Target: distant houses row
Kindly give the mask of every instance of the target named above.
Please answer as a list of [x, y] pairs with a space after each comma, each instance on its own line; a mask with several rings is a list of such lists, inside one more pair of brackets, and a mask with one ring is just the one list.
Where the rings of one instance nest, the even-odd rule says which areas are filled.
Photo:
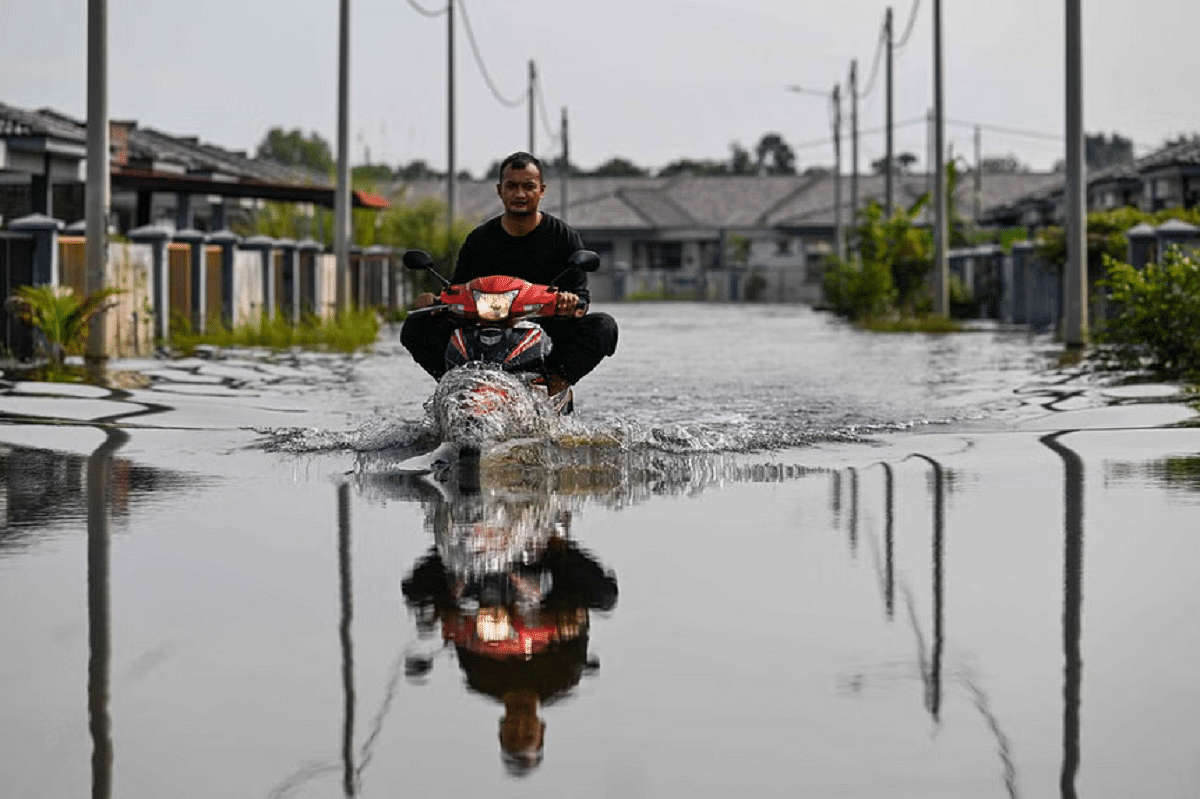
[[[821, 173], [782, 176], [697, 176], [568, 179], [550, 172], [543, 208], [566, 219], [583, 234], [586, 245], [602, 254], [602, 268], [593, 278], [593, 294], [599, 302], [641, 296], [820, 303], [826, 257], [833, 251], [839, 225], [850, 225], [852, 195], [860, 205], [882, 201], [885, 189], [884, 176]], [[243, 240], [229, 228], [248, 229], [263, 201], [293, 203], [303, 217], [313, 218], [333, 206], [334, 187], [327, 176], [252, 158], [244, 153], [133, 123], [111, 122], [113, 229], [136, 243], [138, 236], [164, 239], [167, 254], [198, 247], [186, 256], [172, 255], [180, 264], [215, 259], [226, 264], [209, 279], [181, 266], [152, 267], [146, 281], [159, 333], [174, 314], [203, 325], [206, 313], [237, 322], [244, 310], [327, 313], [332, 299], [323, 295], [328, 245], [312, 240], [265, 243], [259, 236]], [[0, 229], [40, 236], [38, 228], [53, 231], [56, 255], [44, 248], [26, 257], [39, 279], [61, 280], [54, 266], [83, 215], [83, 161], [86, 149], [86, 125], [54, 110], [26, 110], [0, 103]], [[1193, 205], [1200, 199], [1200, 141], [1185, 141], [1122, 167], [1089, 176], [1089, 205], [1093, 209], [1135, 205], [1149, 210]], [[970, 209], [977, 223], [1004, 227], [1061, 224], [1063, 176], [1056, 173], [984, 174], [978, 180], [960, 180], [953, 200], [959, 209]], [[404, 284], [395, 253], [378, 247], [374, 259], [356, 255], [355, 265], [379, 263], [379, 275], [351, 272], [357, 286], [370, 288], [370, 298], [391, 305], [404, 303]], [[445, 180], [398, 182], [380, 187], [378, 193], [353, 192], [354, 206], [381, 211], [393, 203], [448, 196]], [[493, 178], [457, 184], [457, 217], [478, 222], [500, 212]], [[894, 202], [907, 207], [931, 187], [927, 175], [894, 175]], [[1008, 318], [1015, 321], [1024, 305], [1010, 297]], [[975, 255], [955, 253], [954, 264], [974, 263]], [[367, 302], [368, 290], [356, 289], [355, 298]], [[0, 263], [13, 242], [0, 245]], [[1011, 294], [1016, 274], [1010, 268], [1008, 289]]]

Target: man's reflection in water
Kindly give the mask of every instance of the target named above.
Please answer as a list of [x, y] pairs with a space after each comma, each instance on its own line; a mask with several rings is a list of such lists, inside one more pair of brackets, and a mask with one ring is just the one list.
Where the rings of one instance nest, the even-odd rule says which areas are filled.
[[[460, 498], [452, 505], [441, 505], [431, 514], [437, 542], [402, 583], [404, 596], [417, 615], [418, 628], [431, 633], [440, 622], [442, 642], [453, 645], [469, 688], [503, 702], [504, 712], [499, 724], [499, 742], [504, 761], [511, 774], [525, 775], [542, 761], [546, 724], [539, 716], [540, 708], [565, 697], [596, 664], [588, 658], [589, 610], [611, 610], [617, 602], [617, 579], [569, 539], [569, 511], [556, 510], [551, 496], [504, 498], [477, 496]], [[410, 674], [430, 669], [432, 659], [418, 659], [409, 663]]]

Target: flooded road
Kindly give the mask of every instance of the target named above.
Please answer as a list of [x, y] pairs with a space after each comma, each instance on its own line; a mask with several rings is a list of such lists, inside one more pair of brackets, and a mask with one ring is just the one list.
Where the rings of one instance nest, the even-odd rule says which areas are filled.
[[1200, 604], [1200, 433], [1169, 387], [1110, 387], [1084, 374], [1052, 368], [1052, 341], [990, 329], [948, 337], [868, 335], [803, 308], [646, 304], [607, 307], [622, 324], [619, 352], [579, 386], [576, 416], [547, 440], [510, 442], [482, 455], [478, 485], [463, 485], [454, 473], [409, 474], [403, 463], [425, 430], [422, 404], [434, 388], [387, 333], [371, 356], [231, 357], [126, 364], [156, 378], [145, 391], [7, 383], [0, 391], [0, 608], [0, 795], [6, 797], [423, 796], [726, 797], [731, 795], [877, 797], [1195, 796], [1200, 793], [1200, 689], [1192, 678], [1200, 637], [1192, 618]]

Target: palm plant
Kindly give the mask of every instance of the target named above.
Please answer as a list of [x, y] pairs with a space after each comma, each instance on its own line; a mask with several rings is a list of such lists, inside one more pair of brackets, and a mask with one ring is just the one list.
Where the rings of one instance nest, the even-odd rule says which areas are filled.
[[61, 366], [67, 353], [76, 351], [80, 348], [88, 330], [91, 319], [115, 303], [110, 299], [124, 290], [107, 286], [79, 299], [70, 287], [42, 286], [19, 286], [6, 303], [9, 312], [38, 331], [43, 339], [48, 358], [52, 367]]

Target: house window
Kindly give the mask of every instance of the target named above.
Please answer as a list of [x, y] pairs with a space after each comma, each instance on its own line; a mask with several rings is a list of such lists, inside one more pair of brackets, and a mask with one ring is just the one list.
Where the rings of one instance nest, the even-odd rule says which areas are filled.
[[791, 256], [793, 249], [793, 243], [791, 239], [786, 237], [777, 239], [776, 244], [776, 255], [781, 256]]
[[643, 242], [634, 243], [634, 254], [635, 268], [640, 268], [652, 270], [680, 270], [683, 262], [683, 250], [681, 242]]

